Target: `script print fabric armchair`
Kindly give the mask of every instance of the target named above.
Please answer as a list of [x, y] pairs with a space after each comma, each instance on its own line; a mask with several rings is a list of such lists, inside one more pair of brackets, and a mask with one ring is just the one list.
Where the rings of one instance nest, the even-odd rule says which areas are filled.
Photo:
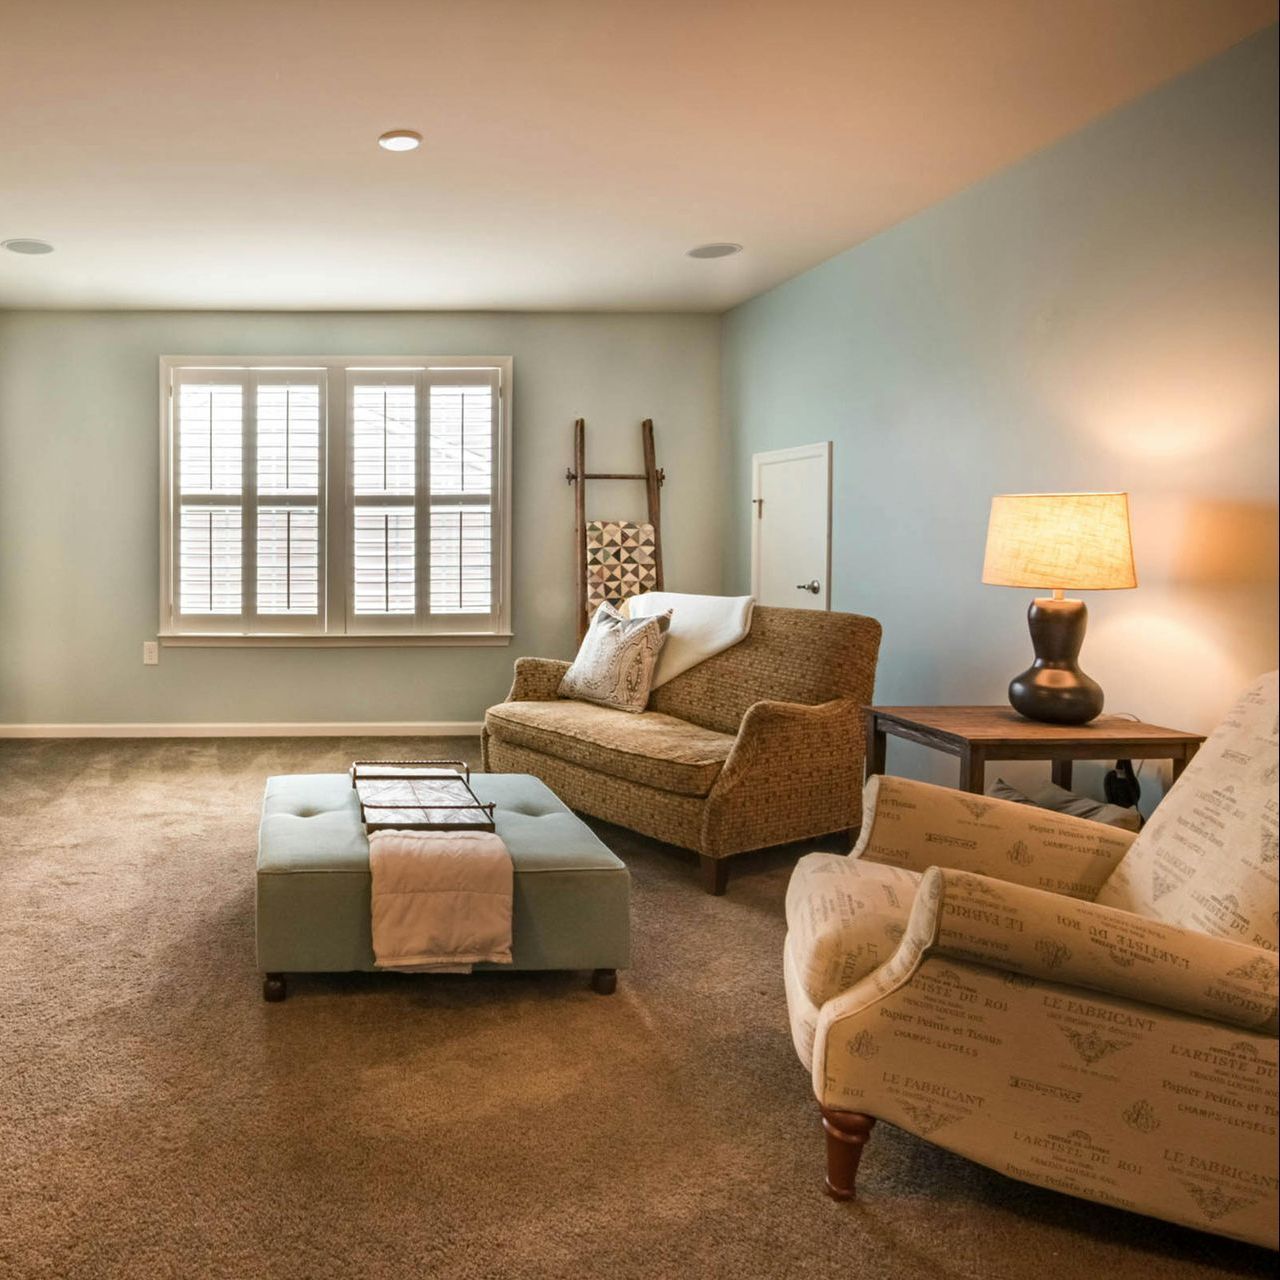
[[828, 1140], [828, 1187], [839, 1199], [852, 1196], [861, 1153], [877, 1118], [1026, 1182], [1274, 1248], [1277, 1244], [1277, 686], [1274, 672], [1247, 692], [1139, 834], [902, 779], [873, 778], [866, 789], [864, 828], [852, 855], [811, 854], [800, 862], [788, 890], [785, 973], [794, 1045], [810, 1071]]

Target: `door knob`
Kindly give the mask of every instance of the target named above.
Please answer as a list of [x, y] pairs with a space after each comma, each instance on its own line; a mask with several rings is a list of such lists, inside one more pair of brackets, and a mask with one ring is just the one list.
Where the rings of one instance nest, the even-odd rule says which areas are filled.
[[814, 579], [807, 583], [797, 584], [796, 589], [800, 590], [807, 591], [813, 594], [819, 594], [821, 590], [821, 584], [819, 580]]

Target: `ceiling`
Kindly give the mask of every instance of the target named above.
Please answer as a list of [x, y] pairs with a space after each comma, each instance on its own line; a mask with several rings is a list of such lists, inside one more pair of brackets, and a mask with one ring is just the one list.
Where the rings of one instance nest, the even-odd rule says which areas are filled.
[[[46, 238], [57, 252], [40, 258], [0, 252], [0, 307], [722, 310], [866, 238], [1218, 53], [1276, 19], [1276, 0], [576, 0], [61, 0], [4, 6], [0, 18], [0, 237]], [[380, 151], [375, 138], [393, 127], [420, 130], [424, 147], [406, 155]], [[712, 239], [742, 242], [742, 255], [706, 262], [685, 257], [687, 249]]]

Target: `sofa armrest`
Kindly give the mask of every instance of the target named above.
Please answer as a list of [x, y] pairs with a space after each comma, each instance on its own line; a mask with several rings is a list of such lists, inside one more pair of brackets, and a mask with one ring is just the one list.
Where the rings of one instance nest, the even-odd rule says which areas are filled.
[[567, 661], [533, 657], [523, 657], [516, 660], [513, 683], [505, 701], [546, 701], [555, 700], [560, 683], [571, 664]]
[[1132, 832], [1014, 802], [998, 800], [899, 777], [877, 775], [867, 782], [863, 802], [863, 826], [851, 856], [924, 873], [931, 866], [950, 867], [1075, 898], [1092, 900], [1136, 838]]
[[1116, 909], [970, 873], [934, 867], [924, 874], [898, 951], [869, 978], [828, 1003], [833, 1017], [843, 1016], [908, 984], [923, 961], [931, 956], [945, 957], [1064, 986], [1081, 988], [1195, 1017], [1271, 1035], [1277, 1031], [1278, 958], [1275, 953]]
[[703, 822], [702, 851], [714, 857], [851, 828], [858, 823], [864, 737], [860, 706], [848, 698], [815, 705], [769, 700], [753, 703], [742, 719], [733, 747], [708, 797]]
[[[754, 703], [744, 715], [735, 742], [717, 782], [716, 791], [734, 790], [748, 783], [758, 784], [774, 775], [793, 774], [798, 770], [828, 772], [838, 763], [846, 772], [851, 764], [848, 751], [851, 736], [856, 738], [861, 725], [859, 709], [851, 700], [840, 699], [814, 705], [769, 700]], [[839, 751], [838, 759], [830, 758]]]

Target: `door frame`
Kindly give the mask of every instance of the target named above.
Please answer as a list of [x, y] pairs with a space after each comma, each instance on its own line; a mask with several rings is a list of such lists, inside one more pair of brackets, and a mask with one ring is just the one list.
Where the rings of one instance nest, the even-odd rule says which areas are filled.
[[829, 612], [831, 608], [832, 488], [832, 441], [828, 440], [814, 444], [752, 454], [751, 575], [751, 589], [753, 596], [759, 597], [760, 554], [760, 524], [763, 516], [760, 483], [762, 465], [813, 458], [822, 460], [825, 469], [826, 509], [825, 532], [825, 563], [823, 573], [822, 608]]

